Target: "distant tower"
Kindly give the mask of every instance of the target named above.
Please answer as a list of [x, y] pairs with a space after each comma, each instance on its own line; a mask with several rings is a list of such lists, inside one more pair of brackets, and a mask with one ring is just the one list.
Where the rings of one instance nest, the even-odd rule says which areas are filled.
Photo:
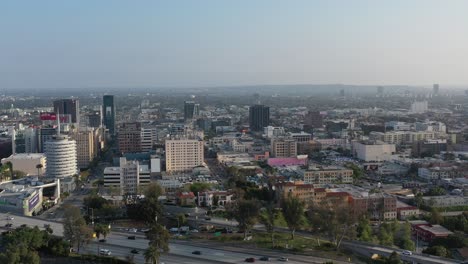
[[114, 136], [115, 134], [116, 126], [115, 128], [116, 120], [116, 112], [114, 100], [114, 96], [112, 95], [104, 95], [103, 100], [103, 110], [102, 110], [104, 126], [109, 130], [109, 134]]
[[439, 94], [439, 84], [433, 84], [433, 96], [438, 96]]
[[378, 86], [377, 89], [377, 96], [379, 97], [383, 97], [384, 93], [384, 87], [382, 86]]
[[199, 104], [197, 104], [193, 101], [184, 101], [184, 120], [190, 120], [199, 116]]
[[260, 95], [257, 93], [256, 92], [253, 96], [254, 100], [255, 105], [256, 104], [260, 104]]
[[80, 119], [79, 106], [79, 100], [77, 99], [59, 99], [61, 100], [57, 100], [53, 101], [54, 108], [54, 112], [61, 115], [61, 116], [65, 116], [65, 120], [67, 120], [69, 124], [70, 123], [79, 123]]
[[345, 91], [346, 90], [342, 89], [340, 91], [340, 97], [345, 97]]
[[249, 108], [249, 119], [250, 129], [253, 131], [263, 131], [264, 127], [266, 127], [269, 125], [270, 115], [269, 107], [268, 106], [260, 105], [254, 105]]

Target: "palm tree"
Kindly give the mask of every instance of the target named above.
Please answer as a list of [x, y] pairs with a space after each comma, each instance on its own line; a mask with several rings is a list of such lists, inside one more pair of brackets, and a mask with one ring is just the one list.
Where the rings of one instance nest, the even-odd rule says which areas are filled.
[[41, 174], [41, 172], [40, 174], [42, 167], [43, 169], [43, 165], [42, 164], [38, 164], [37, 163], [36, 168], [38, 171], [38, 176], [42, 175]]
[[159, 264], [159, 259], [162, 253], [166, 253], [169, 252], [169, 244], [168, 244], [170, 236], [168, 231], [161, 225], [157, 223], [154, 223], [151, 228], [147, 234], [147, 237], [149, 241], [149, 245], [148, 249], [144, 252], [145, 260], [153, 264]]
[[11, 161], [9, 161], [5, 164], [8, 166], [10, 173], [10, 180], [14, 179], [13, 178], [13, 165]]

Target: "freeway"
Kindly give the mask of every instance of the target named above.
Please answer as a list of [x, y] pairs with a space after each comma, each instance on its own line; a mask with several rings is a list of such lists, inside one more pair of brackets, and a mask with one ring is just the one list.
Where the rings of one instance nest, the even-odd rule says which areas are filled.
[[[230, 248], [218, 245], [217, 249], [184, 244], [176, 243], [170, 243], [170, 251], [172, 255], [192, 258], [196, 259], [213, 260], [224, 263], [241, 263], [245, 258], [252, 257], [258, 258], [272, 253], [270, 251], [255, 249], [251, 249], [247, 250], [238, 248], [237, 251]], [[384, 255], [388, 255], [394, 251], [399, 252], [403, 259], [414, 263], [429, 264], [445, 264], [460, 263], [456, 261], [419, 254], [414, 253], [410, 256], [401, 255], [402, 250], [374, 245], [366, 244], [354, 241], [344, 241], [342, 245], [362, 254], [370, 256], [375, 253]], [[0, 226], [4, 226], [8, 222], [13, 223], [13, 228], [25, 224], [29, 226], [35, 226], [42, 227], [47, 223], [54, 231], [54, 235], [63, 236], [63, 225], [58, 222], [22, 216], [13, 216], [15, 220], [7, 221], [6, 218], [10, 214], [0, 213]], [[143, 235], [138, 235], [136, 240], [128, 240], [129, 233], [112, 232], [108, 237], [106, 244], [126, 248], [128, 253], [133, 248], [145, 250], [148, 242]], [[322, 263], [323, 259], [313, 257], [288, 255], [287, 257], [291, 259], [291, 263]], [[198, 222], [229, 226], [233, 226], [238, 224], [232, 221], [226, 221], [223, 219], [214, 219], [208, 220], [198, 219]], [[191, 252], [196, 250], [201, 251], [203, 255], [192, 255]], [[304, 235], [311, 235], [305, 232], [299, 232]], [[257, 225], [256, 228], [261, 230], [261, 226]]]
[[[117, 257], [123, 259], [131, 259], [135, 263], [145, 263], [144, 258], [144, 251], [142, 250], [135, 254], [131, 253], [128, 247], [123, 247], [105, 243], [96, 242], [92, 242], [84, 247], [81, 251], [82, 253], [93, 254], [98, 254], [100, 249], [106, 249], [110, 251], [112, 256]], [[201, 264], [205, 263], [210, 264], [214, 264], [225, 263], [217, 261], [206, 259], [197, 259], [192, 256], [182, 256], [172, 253], [161, 255], [161, 261], [166, 264]]]
[[[368, 244], [362, 243], [355, 241], [345, 241], [341, 244], [349, 249], [364, 255], [370, 256], [373, 254], [380, 254], [386, 256], [390, 255], [394, 250], [401, 255], [401, 259], [411, 262], [415, 263], [428, 264], [448, 264], [459, 263], [458, 261], [415, 253], [410, 256], [402, 254], [403, 250], [392, 248]], [[194, 217], [190, 217], [189, 220], [197, 222], [197, 224], [208, 224], [225, 227], [237, 227], [237, 222], [235, 221], [219, 218], [211, 218], [211, 220], [206, 220], [202, 218], [195, 219]], [[264, 229], [262, 225], [255, 225], [253, 230], [258, 230], [263, 231]], [[276, 228], [276, 231], [281, 232], [289, 232], [287, 228]], [[309, 236], [310, 233], [302, 231], [295, 232], [304, 236]]]
[[[204, 247], [191, 244], [193, 242], [185, 243], [170, 242], [170, 254], [163, 257], [170, 263], [181, 263], [181, 260], [187, 259], [188, 263], [222, 263], [243, 263], [246, 258], [253, 257], [257, 259], [263, 256], [272, 256], [271, 251], [267, 251], [260, 249], [252, 249], [248, 250], [240, 249], [232, 249], [226, 250], [223, 246], [218, 244], [216, 248], [206, 246]], [[142, 234], [135, 235], [136, 239], [132, 240], [128, 239], [130, 233], [116, 232], [111, 232], [107, 237], [105, 242], [98, 242], [94, 240], [84, 248], [84, 252], [96, 254], [100, 248], [109, 249], [114, 256], [125, 258], [131, 255], [130, 251], [133, 249], [139, 249], [141, 253], [134, 256], [135, 263], [144, 263], [143, 258], [141, 255], [148, 245], [148, 242]], [[54, 231], [54, 235], [63, 236], [63, 227], [61, 223], [29, 217], [10, 215], [15, 218], [9, 222], [13, 223], [13, 228], [23, 225], [43, 227], [47, 223]], [[295, 263], [299, 264], [306, 263], [323, 263], [326, 259], [320, 259], [304, 256], [297, 256], [290, 254], [284, 256], [289, 258], [291, 263]], [[0, 213], [0, 225], [6, 224], [6, 218], [9, 214]], [[195, 255], [191, 253], [194, 251], [200, 251], [202, 255]], [[278, 260], [274, 259], [269, 263], [280, 263]], [[275, 259], [281, 256], [274, 256]]]

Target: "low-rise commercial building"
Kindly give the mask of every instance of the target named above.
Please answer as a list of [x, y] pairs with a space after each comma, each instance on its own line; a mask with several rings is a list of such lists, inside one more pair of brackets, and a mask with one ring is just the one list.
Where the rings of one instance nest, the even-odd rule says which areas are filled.
[[[41, 176], [46, 168], [46, 158], [44, 154], [40, 153], [20, 153], [14, 154], [6, 158], [1, 159], [2, 166], [10, 162], [11, 162], [13, 170], [21, 171], [29, 175], [37, 175]], [[37, 168], [38, 165], [41, 165], [41, 167]]]
[[355, 141], [352, 143], [353, 151], [353, 155], [357, 158], [363, 161], [370, 162], [378, 162], [387, 161], [392, 159], [392, 155], [396, 152], [396, 148], [394, 144], [388, 144], [381, 141]]
[[308, 184], [327, 184], [336, 183], [353, 184], [353, 170], [343, 168], [335, 167], [319, 167], [321, 168], [316, 168], [304, 172], [304, 182]]

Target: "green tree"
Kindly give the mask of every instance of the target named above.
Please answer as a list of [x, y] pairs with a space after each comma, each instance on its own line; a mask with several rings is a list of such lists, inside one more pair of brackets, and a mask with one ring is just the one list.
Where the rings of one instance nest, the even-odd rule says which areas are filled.
[[178, 227], [182, 226], [183, 225], [187, 222], [186, 216], [183, 214], [178, 214], [177, 217]]
[[190, 185], [190, 191], [197, 195], [198, 192], [203, 192], [209, 190], [211, 188], [211, 184], [203, 182], [197, 182]]
[[385, 263], [390, 264], [401, 264], [404, 262], [402, 262], [400, 257], [398, 253], [394, 251], [393, 251], [388, 258], [387, 262]]
[[347, 205], [334, 204], [330, 202], [325, 202], [316, 207], [312, 207], [309, 211], [309, 220], [314, 230], [318, 232], [323, 233], [329, 237], [331, 241], [335, 244], [337, 250], [339, 249], [342, 241], [346, 236], [352, 237], [352, 228], [356, 222], [350, 209]]
[[0, 254], [0, 263], [9, 264], [22, 264], [26, 263], [31, 264], [40, 264], [40, 258], [37, 252], [38, 251], [33, 251], [28, 249], [26, 246], [22, 245], [18, 246], [11, 246], [6, 249], [6, 252]]
[[394, 243], [394, 237], [391, 224], [390, 224], [386, 222], [382, 224], [381, 223], [379, 234], [379, 241], [381, 245], [390, 246], [392, 246]]
[[43, 167], [43, 165], [42, 164], [38, 164], [37, 163], [36, 168], [38, 172], [37, 176], [38, 175], [39, 177], [41, 175], [41, 171]]
[[298, 197], [294, 196], [289, 193], [289, 195], [283, 199], [281, 203], [281, 207], [283, 212], [283, 215], [289, 228], [291, 232], [291, 239], [294, 239], [295, 231], [300, 228], [304, 225], [304, 214], [305, 204]]
[[270, 234], [271, 238], [271, 242], [273, 247], [275, 246], [274, 235], [275, 221], [277, 217], [277, 212], [274, 207], [273, 203], [269, 203], [269, 204], [265, 206], [263, 211], [260, 213], [259, 218], [259, 222], [265, 226], [265, 229], [268, 234]]
[[105, 224], [96, 224], [94, 228], [94, 232], [95, 232], [98, 239], [100, 238], [100, 234], [101, 235], [106, 239], [107, 235], [111, 232], [110, 231], [109, 225]]
[[432, 224], [441, 224], [443, 221], [443, 217], [437, 209], [433, 207], [431, 210], [431, 213], [429, 222]]
[[232, 214], [234, 218], [238, 223], [239, 229], [244, 232], [244, 240], [247, 236], [247, 233], [251, 230], [253, 226], [257, 221], [260, 211], [260, 207], [258, 201], [254, 200], [250, 200], [238, 199], [233, 206], [232, 210]]
[[358, 238], [360, 241], [371, 242], [372, 240], [372, 228], [371, 228], [369, 219], [367, 217], [363, 217], [359, 220], [357, 228]]
[[143, 192], [145, 198], [134, 202], [127, 203], [127, 214], [129, 218], [143, 221], [148, 224], [156, 223], [156, 218], [160, 218], [163, 213], [163, 207], [158, 198], [163, 194], [163, 190], [158, 183], [152, 183], [147, 186]]
[[169, 252], [169, 241], [170, 235], [168, 231], [161, 225], [155, 222], [154, 222], [146, 236], [149, 241], [149, 246], [144, 254], [145, 260], [153, 264], [159, 264], [159, 259], [162, 253], [166, 253]]
[[398, 243], [400, 247], [407, 250], [414, 251], [415, 249], [415, 245], [411, 238], [411, 225], [407, 220], [401, 227], [401, 234], [399, 237], [398, 235], [399, 241]]
[[63, 224], [64, 232], [64, 238], [72, 245], [77, 247], [77, 251], [79, 251], [82, 245], [86, 244], [91, 240], [92, 230], [86, 226], [86, 223], [80, 212], [79, 208], [74, 206], [69, 205], [65, 208], [64, 215], [64, 220]]
[[438, 245], [436, 246], [432, 246], [424, 250], [423, 249], [423, 254], [424, 253], [437, 256], [444, 257], [449, 257], [450, 255], [448, 250], [444, 246]]

